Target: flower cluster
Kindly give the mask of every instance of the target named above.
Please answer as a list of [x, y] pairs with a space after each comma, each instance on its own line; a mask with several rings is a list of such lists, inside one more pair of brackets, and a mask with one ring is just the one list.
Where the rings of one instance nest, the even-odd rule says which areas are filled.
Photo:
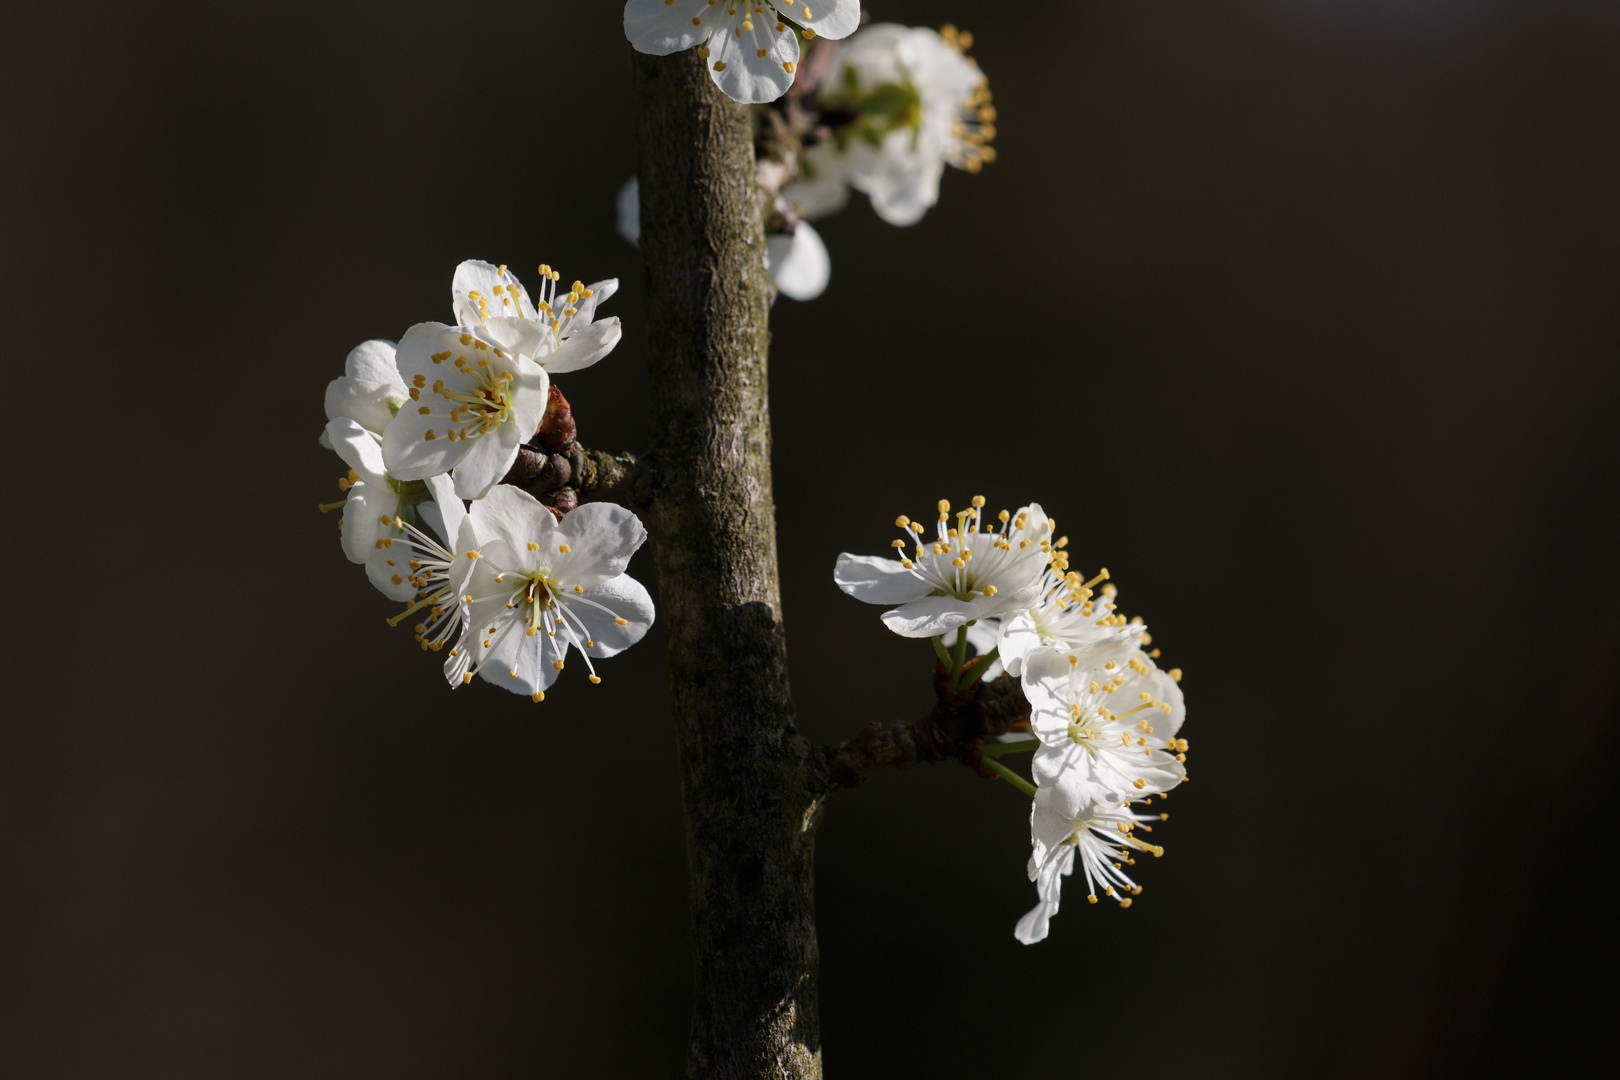
[[[1037, 503], [986, 520], [983, 497], [977, 497], [955, 515], [942, 499], [933, 530], [903, 515], [894, 524], [904, 532], [891, 557], [840, 555], [834, 580], [849, 596], [886, 607], [881, 620], [903, 637], [932, 637], [950, 688], [963, 692], [1001, 668], [1018, 682], [1029, 705], [1028, 737], [1011, 736], [979, 747], [985, 765], [1032, 796], [1030, 878], [1037, 883], [1038, 904], [1018, 922], [1014, 935], [1026, 944], [1044, 939], [1060, 901], [1062, 879], [1080, 864], [1092, 904], [1101, 892], [1127, 907], [1142, 890], [1130, 874], [1137, 853], [1162, 854], [1162, 847], [1144, 838], [1167, 814], [1146, 812], [1146, 804], [1184, 782], [1187, 740], [1178, 735], [1186, 714], [1178, 669], [1162, 670], [1155, 664], [1160, 654], [1141, 619], [1124, 616], [1106, 569], [1089, 579], [1070, 568], [1066, 540]], [[998, 761], [1003, 754], [1033, 750], [1033, 786]], [[965, 659], [969, 643], [979, 651], [975, 661]], [[955, 630], [955, 647], [943, 637]]]
[[613, 350], [621, 335], [618, 318], [597, 319], [597, 307], [617, 290], [616, 279], [562, 287], [560, 272], [540, 266], [541, 287], [533, 297], [506, 266], [468, 260], [457, 268], [452, 285], [453, 324], [426, 322], [410, 327], [398, 343], [370, 340], [351, 351], [343, 375], [328, 386], [322, 444], [336, 451], [350, 469], [338, 483], [345, 497], [320, 509], [341, 509], [342, 548], [382, 593], [408, 605], [391, 625], [417, 615], [416, 639], [423, 651], [448, 651], [444, 673], [453, 687], [478, 676], [539, 702], [564, 666], [569, 649], [579, 650], [593, 683], [600, 682], [591, 659], [612, 656], [642, 638], [654, 619], [650, 596], [624, 569], [647, 535], [636, 515], [623, 507], [536, 496], [508, 482], [523, 450], [556, 450], [572, 440], [572, 415], [550, 377], [592, 365]]

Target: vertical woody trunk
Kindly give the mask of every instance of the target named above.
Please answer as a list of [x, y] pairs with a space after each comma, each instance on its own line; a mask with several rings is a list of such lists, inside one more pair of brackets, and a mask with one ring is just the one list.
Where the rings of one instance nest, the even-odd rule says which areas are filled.
[[657, 564], [661, 614], [666, 629], [687, 830], [695, 963], [694, 1008], [687, 1076], [718, 1080], [796, 1080], [821, 1076], [816, 989], [817, 947], [813, 915], [812, 854], [819, 801], [810, 794], [810, 751], [793, 726], [779, 593], [767, 395], [768, 284], [749, 112], [717, 91], [695, 51], [664, 57], [635, 54], [642, 245], [646, 265], [651, 388], [651, 456], [659, 484], [647, 515]]

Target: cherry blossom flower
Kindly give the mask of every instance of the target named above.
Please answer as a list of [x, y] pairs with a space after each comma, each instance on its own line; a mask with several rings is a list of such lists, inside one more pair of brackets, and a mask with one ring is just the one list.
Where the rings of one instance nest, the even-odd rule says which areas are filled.
[[550, 510], [525, 491], [503, 484], [472, 504], [468, 521], [478, 547], [466, 553], [474, 568], [465, 583], [460, 604], [468, 632], [446, 661], [446, 673], [453, 686], [476, 676], [539, 701], [564, 668], [570, 647], [580, 652], [592, 683], [601, 682], [591, 661], [619, 653], [641, 639], [654, 621], [654, 606], [645, 588], [623, 571], [647, 535], [635, 513], [611, 503], [590, 503], [571, 510], [559, 523]]
[[1089, 903], [1097, 903], [1099, 883], [1104, 894], [1117, 900], [1121, 907], [1129, 907], [1141, 890], [1124, 868], [1134, 864], [1136, 851], [1162, 856], [1163, 848], [1140, 837], [1137, 831], [1151, 832], [1154, 823], [1168, 818], [1167, 814], [1138, 813], [1129, 806], [1107, 808], [1094, 803], [1076, 806], [1055, 789], [1041, 789], [1035, 796], [1031, 811], [1031, 827], [1034, 849], [1028, 865], [1029, 879], [1036, 882], [1039, 902], [1017, 922], [1014, 935], [1023, 944], [1033, 944], [1047, 937], [1051, 918], [1059, 909], [1062, 878], [1072, 873], [1077, 858], [1087, 882]]
[[842, 206], [845, 184], [869, 195], [875, 211], [888, 223], [902, 226], [916, 223], [938, 200], [940, 180], [947, 164], [975, 173], [994, 158], [995, 113], [985, 77], [965, 51], [973, 39], [948, 26], [941, 31], [877, 23], [853, 34], [821, 86], [817, 102], [827, 109], [855, 112], [857, 120], [836, 130], [833, 138], [807, 148], [802, 164], [803, 178], [784, 189], [783, 196], [801, 207], [807, 217], [816, 217]]
[[793, 83], [800, 54], [800, 36], [842, 39], [856, 30], [861, 16], [857, 0], [686, 0], [626, 0], [623, 24], [628, 41], [640, 52], [664, 56], [696, 47], [707, 63], [711, 79], [730, 98], [744, 104], [765, 103], [781, 97]]
[[[457, 324], [466, 327], [483, 326], [515, 343], [521, 339], [531, 351], [526, 353], [551, 375], [588, 368], [611, 352], [623, 334], [618, 317], [596, 320], [596, 309], [617, 291], [618, 279], [606, 279], [587, 286], [576, 280], [566, 291], [557, 284], [562, 275], [545, 263], [539, 267], [542, 283], [537, 298], [532, 300], [524, 287], [507, 266], [468, 259], [457, 266], [452, 285], [454, 314]], [[523, 319], [521, 331], [502, 320]]]
[[1164, 673], [1140, 650], [1112, 649], [1064, 653], [1044, 646], [1028, 655], [1020, 682], [1030, 706], [1031, 731], [1041, 741], [1031, 768], [1037, 787], [1061, 789], [1067, 805], [1082, 806], [1091, 801], [1115, 809], [1132, 799], [1173, 790], [1185, 777], [1183, 742], [1176, 737], [1185, 717], [1184, 699], [1176, 679], [1180, 672]]
[[382, 450], [388, 473], [401, 480], [422, 479], [451, 472], [458, 497], [479, 499], [504, 476], [516, 458], [521, 444], [533, 435], [546, 410], [549, 375], [533, 358], [541, 337], [522, 317], [493, 318], [478, 327], [450, 327], [437, 322], [414, 325], [400, 342], [397, 358], [401, 374], [408, 381], [410, 399], [383, 434]]
[[[881, 616], [890, 630], [907, 637], [933, 637], [977, 619], [989, 618], [1028, 607], [1037, 596], [1044, 569], [1051, 561], [1053, 525], [1037, 503], [1024, 507], [1014, 516], [1003, 510], [999, 515], [999, 527], [984, 529], [982, 522], [983, 497], [975, 496], [969, 509], [956, 513], [953, 527], [948, 501], [939, 501], [935, 538], [924, 543], [923, 525], [902, 515], [895, 524], [906, 532], [907, 540], [894, 540], [895, 558], [841, 554], [835, 568], [835, 581], [845, 593], [866, 602], [892, 607]], [[908, 541], [915, 544], [915, 555], [906, 555]]]
[[341, 502], [323, 505], [322, 511], [342, 507], [341, 535], [343, 549], [350, 561], [365, 564], [369, 580], [386, 595], [397, 600], [410, 600], [417, 588], [410, 582], [404, 556], [394, 550], [395, 542], [405, 538], [405, 523], [416, 523], [419, 516], [450, 542], [466, 512], [448, 477], [440, 475], [407, 484], [387, 475], [378, 440], [355, 419], [340, 417], [329, 421], [325, 433], [334, 449], [350, 468], [349, 475], [338, 483], [347, 495]]

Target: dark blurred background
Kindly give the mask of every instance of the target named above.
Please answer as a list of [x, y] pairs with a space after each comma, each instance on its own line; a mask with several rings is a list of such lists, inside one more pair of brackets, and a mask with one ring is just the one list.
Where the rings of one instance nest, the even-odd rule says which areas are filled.
[[[822, 741], [929, 708], [927, 645], [896, 639], [830, 580], [836, 553], [883, 551], [894, 515], [983, 492], [995, 507], [1040, 499], [1074, 539], [1079, 565], [1106, 564], [1186, 680], [1193, 769], [1133, 910], [1069, 902], [1044, 945], [1018, 946], [1011, 927], [1028, 906], [1026, 802], [954, 765], [884, 776], [831, 802], [818, 851], [825, 1057], [832, 1078], [1516, 1075], [1531, 1068], [1610, 1070], [1615, 930], [1604, 880], [1615, 842], [1617, 349], [1620, 345], [1620, 6], [1469, 0], [953, 5], [883, 0], [876, 19], [970, 28], [1001, 113], [998, 164], [945, 178], [942, 203], [916, 228], [884, 226], [861, 199], [820, 225], [835, 264], [822, 300], [776, 305], [772, 373], [785, 609], [802, 729]], [[568, 678], [541, 708], [482, 684], [451, 694], [315, 510], [343, 468], [316, 444], [323, 388], [354, 343], [448, 315], [451, 270], [466, 257], [622, 280], [623, 343], [605, 363], [562, 380], [590, 446], [638, 447], [646, 418], [641, 263], [613, 231], [614, 193], [634, 167], [628, 55], [616, 2], [593, 4], [0, 5], [0, 281], [18, 322], [5, 358], [12, 413], [13, 592], [0, 773], [0, 1072], [9, 1077], [652, 1077], [680, 1071], [689, 1003], [684, 849], [660, 634], [607, 666], [602, 687]]]

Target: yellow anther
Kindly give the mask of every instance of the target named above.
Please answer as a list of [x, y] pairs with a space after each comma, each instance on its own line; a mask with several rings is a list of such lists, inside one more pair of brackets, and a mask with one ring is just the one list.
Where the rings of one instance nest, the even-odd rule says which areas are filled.
[[559, 544], [559, 552], [565, 554], [570, 553], [572, 548], [567, 544]]
[[590, 674], [588, 677], [589, 681], [593, 684], [600, 684], [601, 680], [600, 677], [594, 674]]
[[536, 691], [530, 694], [532, 702], [538, 703], [544, 700], [544, 695], [543, 691]]
[[983, 594], [987, 597], [993, 597], [997, 592], [996, 586], [990, 585], [983, 590]]
[[1172, 680], [1178, 683], [1182, 680], [1182, 670], [1179, 668], [1173, 668], [1169, 670], [1168, 674]]
[[527, 549], [530, 551], [539, 551], [539, 545], [535, 542], [530, 541], [527, 545]]
[[428, 429], [426, 432], [424, 437], [425, 441], [433, 441], [436, 437], [435, 433], [433, 429]]
[[465, 672], [462, 677], [464, 684], [471, 682], [473, 677], [471, 672]]
[[475, 560], [481, 557], [479, 552], [475, 550], [467, 550], [466, 557], [470, 560]]
[[939, 513], [944, 514], [949, 512], [950, 506], [948, 500], [940, 499], [937, 504], [937, 509]]
[[898, 527], [905, 528], [912, 524], [908, 516], [902, 514], [895, 519], [895, 525]]
[[985, 505], [986, 499], [982, 496], [974, 496], [971, 500], [971, 505], [975, 508], [981, 508]]
[[627, 620], [620, 617], [616, 617], [615, 621], [617, 625], [622, 626], [627, 625]]
[[564, 667], [564, 661], [560, 659], [552, 662], [552, 665], [555, 670], [561, 671]]

